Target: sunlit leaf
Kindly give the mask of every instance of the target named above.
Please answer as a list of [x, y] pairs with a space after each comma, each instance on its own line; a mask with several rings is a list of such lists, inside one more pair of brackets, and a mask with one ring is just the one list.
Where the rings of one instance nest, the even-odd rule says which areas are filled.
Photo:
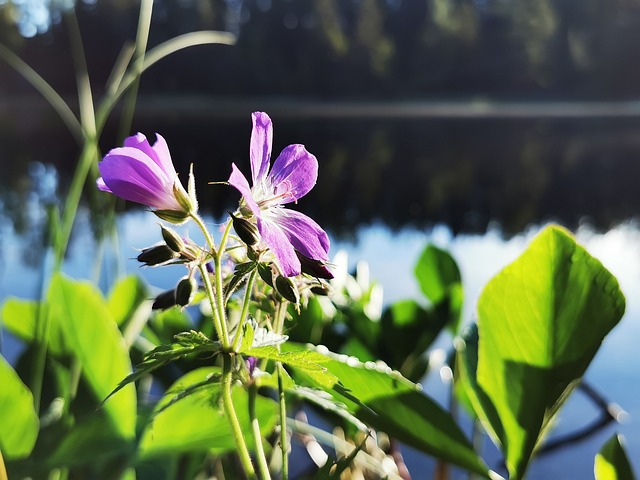
[[209, 354], [213, 354], [219, 351], [221, 347], [220, 343], [213, 341], [200, 332], [192, 330], [187, 332], [182, 332], [174, 336], [177, 342], [165, 345], [161, 345], [146, 353], [142, 362], [136, 366], [135, 370], [121, 380], [117, 385], [103, 400], [103, 404], [123, 388], [127, 385], [134, 382], [157, 369], [171, 362], [190, 356], [204, 353]]
[[627, 456], [621, 442], [621, 437], [615, 433], [603, 446], [599, 453], [595, 456], [594, 469], [595, 480], [635, 480], [635, 476]]
[[17, 374], [5, 359], [0, 355], [0, 452], [8, 459], [25, 457], [30, 454], [35, 444], [38, 435], [39, 425], [38, 417], [34, 409], [33, 397], [30, 391], [22, 382]]
[[[10, 298], [5, 301], [2, 310], [2, 322], [4, 327], [15, 336], [28, 343], [33, 343], [36, 337], [36, 326], [38, 323], [38, 315], [48, 315], [48, 311], [45, 305], [35, 301], [23, 300], [15, 298]], [[49, 322], [48, 331], [48, 339], [47, 350], [54, 355], [66, 355], [69, 351], [59, 324]]]
[[[331, 359], [321, 365], [339, 380], [330, 388], [314, 381], [305, 370], [296, 370], [298, 376], [310, 386], [324, 390], [333, 396], [334, 400], [346, 406], [349, 412], [368, 425], [384, 432], [406, 444], [421, 451], [450, 462], [486, 477], [490, 474], [484, 463], [473, 450], [472, 446], [449, 413], [443, 410], [438, 404], [423, 393], [419, 387], [388, 367], [370, 362], [362, 364], [356, 358], [326, 353]], [[296, 348], [294, 344], [286, 343], [286, 348]]]
[[[59, 326], [66, 343], [81, 364], [83, 376], [99, 401], [105, 398], [121, 380], [131, 373], [131, 366], [127, 346], [101, 295], [91, 284], [71, 280], [60, 275], [54, 275], [51, 281], [47, 302], [49, 306], [51, 321]], [[124, 438], [132, 438], [135, 432], [136, 412], [136, 393], [133, 385], [128, 385], [104, 406], [115, 430]]]
[[115, 284], [109, 293], [108, 300], [108, 305], [111, 315], [117, 324], [121, 325], [131, 317], [142, 301], [146, 299], [148, 295], [147, 289], [142, 282], [137, 276], [131, 275], [120, 280]]
[[[227, 418], [224, 414], [219, 401], [220, 383], [211, 383], [209, 388], [200, 389], [157, 414], [143, 432], [139, 448], [139, 456], [142, 461], [149, 458], [198, 451], [208, 451], [216, 453], [231, 451], [237, 447]], [[278, 416], [278, 404], [270, 399], [258, 396], [256, 400], [256, 416], [260, 422], [261, 432], [264, 437], [274, 429]], [[159, 403], [157, 409], [162, 409], [180, 390], [203, 381], [216, 370], [210, 368], [199, 368], [188, 373], [172, 386], [169, 393]], [[233, 402], [249, 447], [253, 448], [248, 412], [248, 395], [244, 388], [238, 387], [233, 390]]]
[[491, 280], [482, 292], [478, 306], [479, 342], [476, 379], [469, 387], [475, 389], [476, 406], [482, 407], [477, 413], [503, 448], [507, 467], [512, 478], [522, 478], [537, 444], [543, 436], [553, 416], [579, 381], [607, 333], [619, 322], [626, 304], [616, 279], [563, 229], [551, 226], [536, 237], [520, 257]]
[[448, 309], [447, 321], [452, 332], [457, 332], [462, 307], [463, 297], [460, 271], [456, 262], [448, 252], [432, 245], [428, 245], [422, 253], [415, 267], [415, 274], [422, 292], [435, 307], [444, 303]]

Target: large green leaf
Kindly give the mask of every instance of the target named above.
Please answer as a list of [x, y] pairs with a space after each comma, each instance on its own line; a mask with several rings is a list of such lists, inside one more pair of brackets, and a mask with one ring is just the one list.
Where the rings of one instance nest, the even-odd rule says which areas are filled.
[[35, 444], [39, 429], [39, 421], [33, 405], [33, 397], [30, 391], [22, 382], [17, 374], [5, 359], [0, 355], [0, 452], [8, 459], [22, 458], [30, 454]]
[[614, 434], [605, 444], [595, 458], [594, 469], [595, 480], [634, 480], [635, 476], [621, 442], [619, 435]]
[[446, 251], [432, 245], [427, 245], [423, 251], [415, 267], [415, 275], [418, 281], [420, 287], [425, 296], [434, 304], [440, 303], [448, 294], [450, 287], [461, 284], [461, 276], [457, 264], [451, 255]]
[[563, 229], [552, 226], [540, 233], [520, 257], [491, 280], [482, 292], [478, 305], [479, 340], [476, 379], [470, 386], [475, 392], [476, 405], [482, 408], [478, 415], [488, 426], [503, 448], [508, 469], [512, 478], [522, 478], [530, 460], [552, 417], [579, 381], [607, 333], [617, 324], [624, 312], [625, 302], [616, 279]]
[[[10, 332], [27, 343], [33, 343], [37, 335], [36, 333], [39, 315], [43, 316], [42, 320], [45, 320], [44, 315], [49, 315], [45, 305], [39, 302], [14, 298], [10, 298], [5, 301], [2, 310], [2, 322], [4, 327]], [[70, 350], [65, 342], [65, 338], [58, 324], [53, 324], [49, 323], [47, 349], [52, 354], [58, 356], [68, 354]]]
[[[47, 301], [52, 324], [59, 327], [66, 343], [82, 366], [82, 375], [95, 394], [97, 401], [106, 398], [122, 379], [132, 372], [127, 348], [123, 338], [101, 294], [91, 284], [72, 280], [56, 274], [51, 281]], [[126, 386], [104, 405], [114, 430], [124, 438], [133, 438], [135, 433], [136, 411], [136, 393], [133, 384]]]
[[[237, 447], [228, 420], [222, 410], [220, 403], [220, 383], [213, 381], [206, 384], [207, 377], [215, 372], [214, 368], [204, 367], [187, 373], [172, 386], [156, 407], [156, 414], [143, 433], [139, 448], [139, 456], [141, 460], [166, 455], [172, 455], [197, 451], [209, 451], [219, 453], [230, 451]], [[255, 411], [264, 437], [274, 429], [278, 416], [278, 404], [273, 400], [263, 397], [257, 397]], [[232, 393], [233, 402], [246, 438], [249, 448], [253, 448], [248, 412], [248, 395], [244, 388], [236, 387]], [[203, 386], [168, 406], [178, 394], [194, 384]]]
[[109, 310], [115, 322], [120, 326], [130, 319], [134, 312], [147, 297], [148, 295], [147, 289], [139, 277], [132, 275], [119, 280], [111, 289], [108, 296], [108, 304]]
[[[369, 425], [417, 449], [460, 466], [468, 470], [489, 477], [489, 469], [473, 450], [471, 445], [449, 413], [444, 410], [435, 402], [422, 392], [419, 387], [387, 367], [381, 367], [372, 362], [363, 364], [352, 357], [327, 353], [330, 360], [321, 365], [331, 374], [340, 380], [330, 388], [315, 381], [306, 370], [296, 370], [302, 381], [331, 394], [335, 400], [344, 404], [348, 411]], [[304, 348], [287, 343], [286, 348]]]

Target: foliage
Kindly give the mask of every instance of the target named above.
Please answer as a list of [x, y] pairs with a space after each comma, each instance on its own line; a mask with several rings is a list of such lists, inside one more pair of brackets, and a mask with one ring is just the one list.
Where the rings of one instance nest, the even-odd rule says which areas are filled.
[[[615, 278], [561, 227], [547, 226], [520, 256], [487, 284], [478, 302], [478, 320], [461, 331], [463, 292], [460, 270], [450, 253], [428, 244], [416, 264], [415, 276], [424, 297], [383, 305], [381, 287], [370, 280], [363, 263], [352, 276], [343, 257], [332, 273], [326, 261], [329, 239], [316, 222], [282, 206], [295, 201], [315, 184], [317, 160], [300, 145], [289, 145], [268, 176], [272, 135], [266, 114], [253, 114], [264, 122], [252, 132], [251, 150], [253, 186], [230, 176], [244, 198], [224, 222], [219, 238], [213, 237], [199, 213], [192, 173], [185, 191], [172, 171], [160, 184], [143, 175], [145, 192], [170, 200], [152, 212], [168, 223], [189, 222], [203, 233], [203, 245], [182, 237], [166, 223], [160, 227], [163, 242], [143, 250], [137, 260], [153, 268], [179, 263], [188, 271], [172, 289], [155, 296], [135, 277], [119, 279], [106, 297], [92, 283], [66, 278], [60, 270], [82, 189], [97, 154], [97, 137], [109, 112], [123, 92], [134, 84], [142, 71], [167, 53], [191, 44], [219, 39], [215, 34], [183, 38], [144, 54], [151, 4], [142, 2], [138, 54], [93, 116], [92, 94], [80, 74], [81, 114], [77, 120], [36, 74], [5, 50], [0, 51], [49, 98], [83, 142], [77, 173], [58, 225], [52, 229], [50, 243], [56, 262], [43, 297], [37, 300], [6, 299], [1, 311], [3, 327], [24, 342], [26, 349], [14, 366], [0, 358], [0, 459], [12, 478], [51, 476], [117, 478], [191, 478], [217, 471], [232, 478], [288, 478], [292, 441], [323, 443], [331, 452], [349, 446], [341, 459], [313, 456], [320, 477], [335, 478], [349, 467], [359, 468], [367, 478], [402, 476], [398, 442], [484, 478], [502, 478], [487, 466], [454, 416], [423, 391], [418, 382], [429, 373], [429, 351], [443, 331], [454, 337], [452, 363], [458, 400], [470, 410], [503, 453], [509, 478], [522, 479], [560, 409], [579, 382], [606, 335], [621, 319], [626, 303]], [[158, 150], [141, 142], [135, 153], [120, 154], [123, 165], [111, 178], [119, 195], [127, 197], [128, 168], [142, 174], [158, 163]], [[634, 477], [617, 437], [613, 437], [595, 458], [597, 479]], [[319, 413], [324, 429], [304, 419], [311, 409]], [[387, 447], [371, 446], [368, 437], [390, 438]], [[448, 16], [446, 9], [439, 12], [442, 23]]]

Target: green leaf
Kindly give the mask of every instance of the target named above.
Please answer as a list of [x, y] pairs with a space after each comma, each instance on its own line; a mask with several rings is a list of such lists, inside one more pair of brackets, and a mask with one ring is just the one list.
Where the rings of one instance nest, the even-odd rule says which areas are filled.
[[457, 264], [451, 255], [446, 251], [432, 245], [427, 245], [420, 257], [417, 263], [414, 271], [420, 287], [425, 296], [434, 304], [438, 304], [444, 299], [452, 285], [456, 285], [461, 283], [461, 276]]
[[[413, 300], [403, 300], [390, 305], [383, 314], [380, 322], [381, 330], [379, 341], [379, 358], [402, 373], [406, 377], [413, 381], [418, 381], [424, 377], [428, 364], [427, 351], [445, 325], [447, 318], [423, 307]], [[402, 344], [402, 348], [397, 347]]]
[[[46, 305], [33, 301], [28, 301], [15, 298], [10, 298], [5, 301], [2, 310], [2, 321], [7, 330], [22, 340], [28, 343], [34, 343], [36, 336], [36, 326], [38, 323], [38, 315], [48, 315]], [[70, 350], [66, 343], [64, 336], [58, 324], [49, 322], [48, 344], [47, 348], [50, 353], [56, 356], [60, 356], [68, 354]]]
[[[169, 393], [159, 403], [155, 410], [161, 410], [143, 432], [139, 448], [139, 458], [143, 461], [155, 457], [169, 455], [176, 455], [188, 452], [205, 451], [220, 453], [231, 451], [237, 447], [228, 421], [219, 403], [220, 383], [210, 383], [210, 388], [199, 389], [164, 409], [166, 403], [171, 401], [177, 393], [192, 385], [200, 383], [217, 370], [207, 367], [194, 370], [184, 376], [169, 389]], [[258, 396], [256, 400], [256, 415], [260, 423], [262, 436], [268, 435], [274, 429], [278, 416], [278, 404], [270, 399]], [[232, 392], [234, 405], [247, 441], [249, 448], [253, 448], [253, 444], [248, 413], [248, 394], [242, 387], [235, 387]]]
[[0, 414], [0, 452], [8, 459], [14, 459], [26, 457], [31, 453], [37, 439], [39, 428], [39, 420], [33, 406], [33, 397], [30, 391], [22, 382], [17, 374], [5, 359], [0, 355]]
[[550, 226], [536, 237], [524, 253], [489, 282], [482, 293], [478, 305], [479, 344], [476, 382], [470, 382], [470, 387], [476, 390], [476, 405], [482, 407], [477, 413], [502, 446], [511, 478], [522, 478], [537, 444], [543, 436], [553, 416], [579, 381], [607, 333], [618, 323], [624, 311], [625, 301], [616, 279], [563, 229]]
[[134, 382], [157, 369], [173, 361], [192, 355], [203, 353], [213, 354], [220, 350], [221, 346], [219, 342], [215, 342], [200, 332], [192, 330], [187, 332], [182, 332], [174, 336], [177, 342], [159, 346], [144, 355], [143, 362], [137, 365], [135, 371], [131, 373], [121, 380], [115, 388], [104, 399], [102, 403], [103, 405], [115, 394], [127, 385]]
[[[472, 446], [449, 413], [443, 410], [438, 404], [423, 393], [419, 387], [386, 366], [370, 362], [363, 364], [353, 357], [349, 357], [327, 353], [331, 358], [321, 365], [339, 380], [330, 389], [317, 382], [304, 370], [297, 370], [298, 375], [307, 385], [324, 390], [332, 395], [335, 401], [344, 404], [349, 412], [365, 423], [418, 450], [453, 463], [470, 471], [488, 477], [489, 471], [484, 463], [473, 450]], [[287, 342], [286, 348], [305, 348]]]
[[[104, 399], [123, 378], [130, 374], [131, 368], [127, 346], [100, 293], [89, 283], [73, 281], [61, 275], [54, 275], [51, 282], [47, 300], [53, 325], [58, 325], [66, 343], [80, 362], [83, 376], [93, 391], [98, 401]], [[118, 395], [110, 400], [104, 407], [116, 432], [124, 438], [133, 438], [135, 433], [136, 413], [136, 393], [133, 385], [126, 385]]]
[[449, 327], [453, 333], [457, 332], [462, 308], [463, 296], [460, 271], [454, 258], [446, 251], [429, 244], [421, 254], [414, 271], [420, 287], [425, 296], [435, 306], [442, 304], [446, 305], [449, 310], [447, 317]]
[[148, 294], [147, 289], [139, 278], [135, 275], [131, 275], [120, 280], [114, 285], [109, 294], [107, 302], [110, 313], [117, 325], [121, 325], [131, 318], [133, 314], [143, 301], [147, 298]]
[[594, 468], [595, 480], [635, 480], [635, 476], [633, 472], [628, 458], [622, 445], [621, 438], [618, 434], [614, 434], [605, 444], [595, 458]]

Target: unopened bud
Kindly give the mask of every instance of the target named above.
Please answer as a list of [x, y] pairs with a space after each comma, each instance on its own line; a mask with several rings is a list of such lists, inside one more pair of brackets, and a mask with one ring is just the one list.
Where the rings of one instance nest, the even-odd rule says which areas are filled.
[[168, 210], [153, 210], [153, 213], [161, 219], [166, 221], [177, 225], [182, 224], [187, 221], [189, 217], [188, 213], [182, 211]]
[[258, 243], [260, 236], [257, 227], [251, 222], [243, 218], [234, 216], [230, 211], [229, 213], [232, 219], [234, 229], [239, 237], [243, 242], [249, 246], [252, 246]]
[[183, 252], [185, 248], [185, 244], [183, 240], [179, 234], [173, 230], [168, 228], [163, 225], [160, 225], [161, 227], [162, 236], [168, 247], [172, 250], [177, 253]]
[[172, 289], [164, 292], [158, 295], [154, 301], [152, 305], [152, 309], [160, 309], [162, 310], [170, 308], [176, 305], [176, 290]]
[[[187, 193], [181, 183], [176, 179], [176, 180], [173, 186], [173, 192], [174, 196], [180, 205], [184, 210], [187, 216], [192, 213], [196, 213], [198, 209], [197, 201], [195, 198], [195, 191], [193, 197]], [[191, 180], [192, 174], [190, 174], [190, 184]]]
[[329, 270], [324, 262], [307, 257], [296, 250], [296, 254], [301, 264], [301, 272], [317, 278], [320, 278], [329, 280], [334, 278], [333, 274]]
[[183, 277], [178, 284], [175, 291], [176, 304], [182, 306], [186, 306], [190, 304], [194, 297], [197, 290], [197, 283], [193, 277]]
[[143, 249], [141, 253], [138, 255], [137, 260], [147, 266], [157, 266], [168, 262], [179, 257], [179, 255], [165, 244], [161, 244], [155, 246]]
[[315, 286], [310, 289], [312, 293], [313, 293], [320, 296], [327, 296], [329, 293], [329, 289], [324, 285], [320, 286]]
[[278, 275], [275, 280], [275, 290], [285, 299], [292, 303], [297, 305], [300, 299], [298, 290], [293, 281], [285, 276]]

